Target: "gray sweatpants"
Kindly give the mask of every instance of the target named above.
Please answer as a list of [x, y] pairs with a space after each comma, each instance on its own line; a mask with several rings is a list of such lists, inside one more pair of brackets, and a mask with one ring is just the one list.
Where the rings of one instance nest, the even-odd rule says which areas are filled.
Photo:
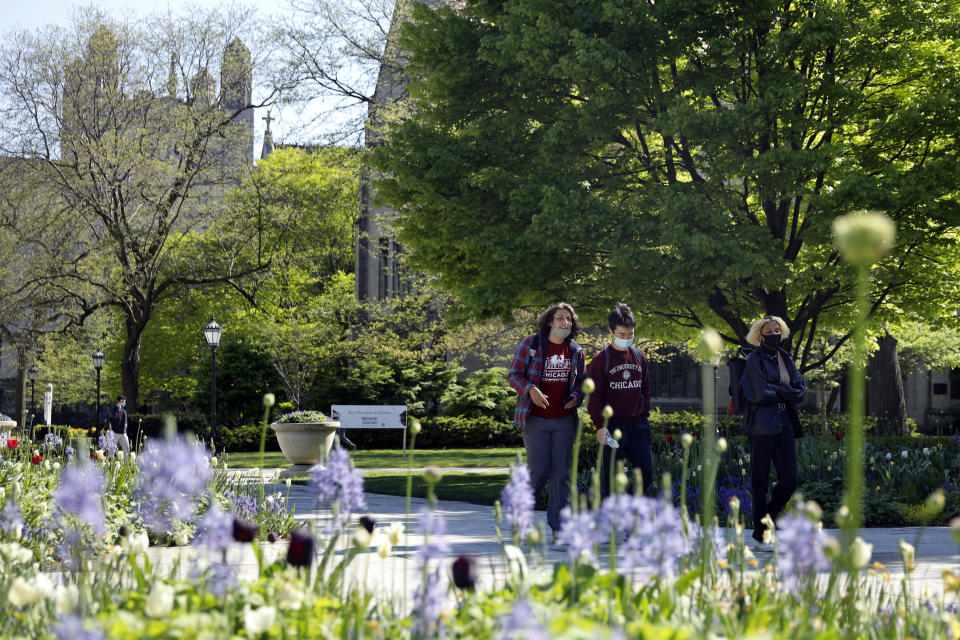
[[561, 525], [560, 512], [569, 502], [572, 451], [576, 434], [576, 413], [572, 412], [567, 416], [553, 420], [528, 415], [523, 431], [523, 436], [532, 488], [536, 497], [549, 481], [549, 496], [547, 512], [547, 522], [552, 529], [559, 530]]

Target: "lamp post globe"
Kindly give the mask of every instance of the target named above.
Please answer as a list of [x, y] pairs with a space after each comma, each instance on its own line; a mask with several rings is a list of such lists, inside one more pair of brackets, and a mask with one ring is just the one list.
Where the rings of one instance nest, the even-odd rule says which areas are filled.
[[101, 409], [100, 406], [101, 371], [105, 362], [105, 357], [99, 347], [92, 357], [94, 366], [96, 373], [96, 394], [95, 407], [94, 426], [95, 430], [99, 426]]
[[216, 442], [216, 350], [218, 346], [222, 332], [222, 327], [215, 321], [215, 317], [211, 315], [211, 320], [209, 324], [204, 327], [203, 332], [207, 344], [211, 349], [211, 405], [210, 418], [211, 434], [215, 444]]

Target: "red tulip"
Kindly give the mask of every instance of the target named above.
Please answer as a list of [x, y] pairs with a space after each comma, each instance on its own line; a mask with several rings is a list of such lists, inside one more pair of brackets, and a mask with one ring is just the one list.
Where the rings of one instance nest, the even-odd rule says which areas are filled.
[[40, 464], [40, 463], [43, 459], [44, 458], [40, 455], [33, 455], [31, 459], [32, 463], [36, 465], [36, 464]]
[[7, 447], [10, 449], [16, 448], [18, 445], [19, 441], [16, 439], [8, 439], [7, 442]]
[[843, 440], [842, 439], [843, 435], [839, 432], [834, 432], [834, 436], [837, 441]]
[[666, 435], [666, 439], [668, 442], [673, 440], [673, 436], [671, 435]]
[[695, 438], [699, 439], [701, 436], [701, 435], [699, 431], [695, 431], [694, 434]]

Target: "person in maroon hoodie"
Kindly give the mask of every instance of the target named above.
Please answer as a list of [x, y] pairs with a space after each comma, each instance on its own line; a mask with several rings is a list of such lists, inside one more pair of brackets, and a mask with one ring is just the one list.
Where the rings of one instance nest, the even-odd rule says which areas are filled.
[[[592, 358], [587, 374], [595, 382], [596, 390], [589, 398], [588, 412], [597, 430], [597, 440], [603, 449], [601, 475], [602, 494], [609, 495], [610, 471], [616, 460], [628, 460], [633, 469], [640, 470], [644, 494], [649, 488], [652, 480], [653, 466], [651, 447], [651, 430], [648, 419], [651, 401], [651, 385], [646, 356], [633, 345], [635, 329], [635, 318], [628, 304], [619, 302], [607, 317], [612, 342]], [[606, 444], [608, 436], [617, 429], [622, 435], [616, 450]], [[608, 404], [614, 411], [608, 423], [608, 428], [604, 428], [603, 410]], [[633, 478], [630, 477], [629, 492], [634, 493]]]

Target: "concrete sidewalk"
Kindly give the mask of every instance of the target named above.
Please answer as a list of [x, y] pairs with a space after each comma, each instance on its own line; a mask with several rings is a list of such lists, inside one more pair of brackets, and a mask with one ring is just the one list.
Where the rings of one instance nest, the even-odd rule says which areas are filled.
[[[375, 520], [377, 529], [386, 529], [396, 523], [409, 525], [401, 542], [386, 559], [381, 559], [373, 548], [355, 559], [348, 574], [380, 597], [389, 600], [409, 598], [420, 581], [413, 555], [424, 540], [418, 534], [417, 513], [428, 504], [425, 499], [411, 498], [409, 521], [406, 515], [406, 497], [366, 493], [367, 511], [355, 515], [367, 515]], [[910, 596], [919, 600], [941, 596], [943, 592], [942, 573], [944, 569], [960, 570], [960, 553], [948, 527], [930, 527], [925, 529], [911, 528], [879, 528], [861, 529], [860, 536], [874, 547], [871, 562], [878, 561], [886, 566], [891, 578], [887, 588], [899, 590], [904, 571], [899, 545], [901, 538], [916, 547], [915, 568], [910, 577]], [[444, 518], [447, 530], [446, 541], [450, 547], [445, 570], [456, 555], [467, 554], [477, 557], [481, 587], [494, 587], [503, 584], [506, 571], [497, 539], [492, 507], [440, 500], [435, 509]], [[309, 485], [293, 484], [289, 489], [282, 483], [269, 483], [265, 489], [268, 493], [278, 491], [287, 496], [296, 519], [307, 523], [317, 531], [324, 531], [331, 512], [317, 504]], [[526, 554], [531, 572], [549, 573], [554, 562], [567, 560], [566, 549], [542, 544], [537, 552]], [[256, 576], [256, 563], [248, 545], [241, 545], [231, 559], [244, 577]], [[285, 544], [276, 543], [267, 551], [268, 555], [285, 553]], [[535, 519], [545, 527], [545, 512], [537, 511]], [[603, 567], [607, 562], [605, 553], [601, 553], [600, 563]], [[173, 562], [171, 557], [156, 559], [161, 562]], [[831, 535], [839, 538], [837, 530], [826, 530]], [[323, 535], [318, 537], [318, 545], [323, 545]], [[760, 560], [765, 563], [770, 558], [761, 555]]]

